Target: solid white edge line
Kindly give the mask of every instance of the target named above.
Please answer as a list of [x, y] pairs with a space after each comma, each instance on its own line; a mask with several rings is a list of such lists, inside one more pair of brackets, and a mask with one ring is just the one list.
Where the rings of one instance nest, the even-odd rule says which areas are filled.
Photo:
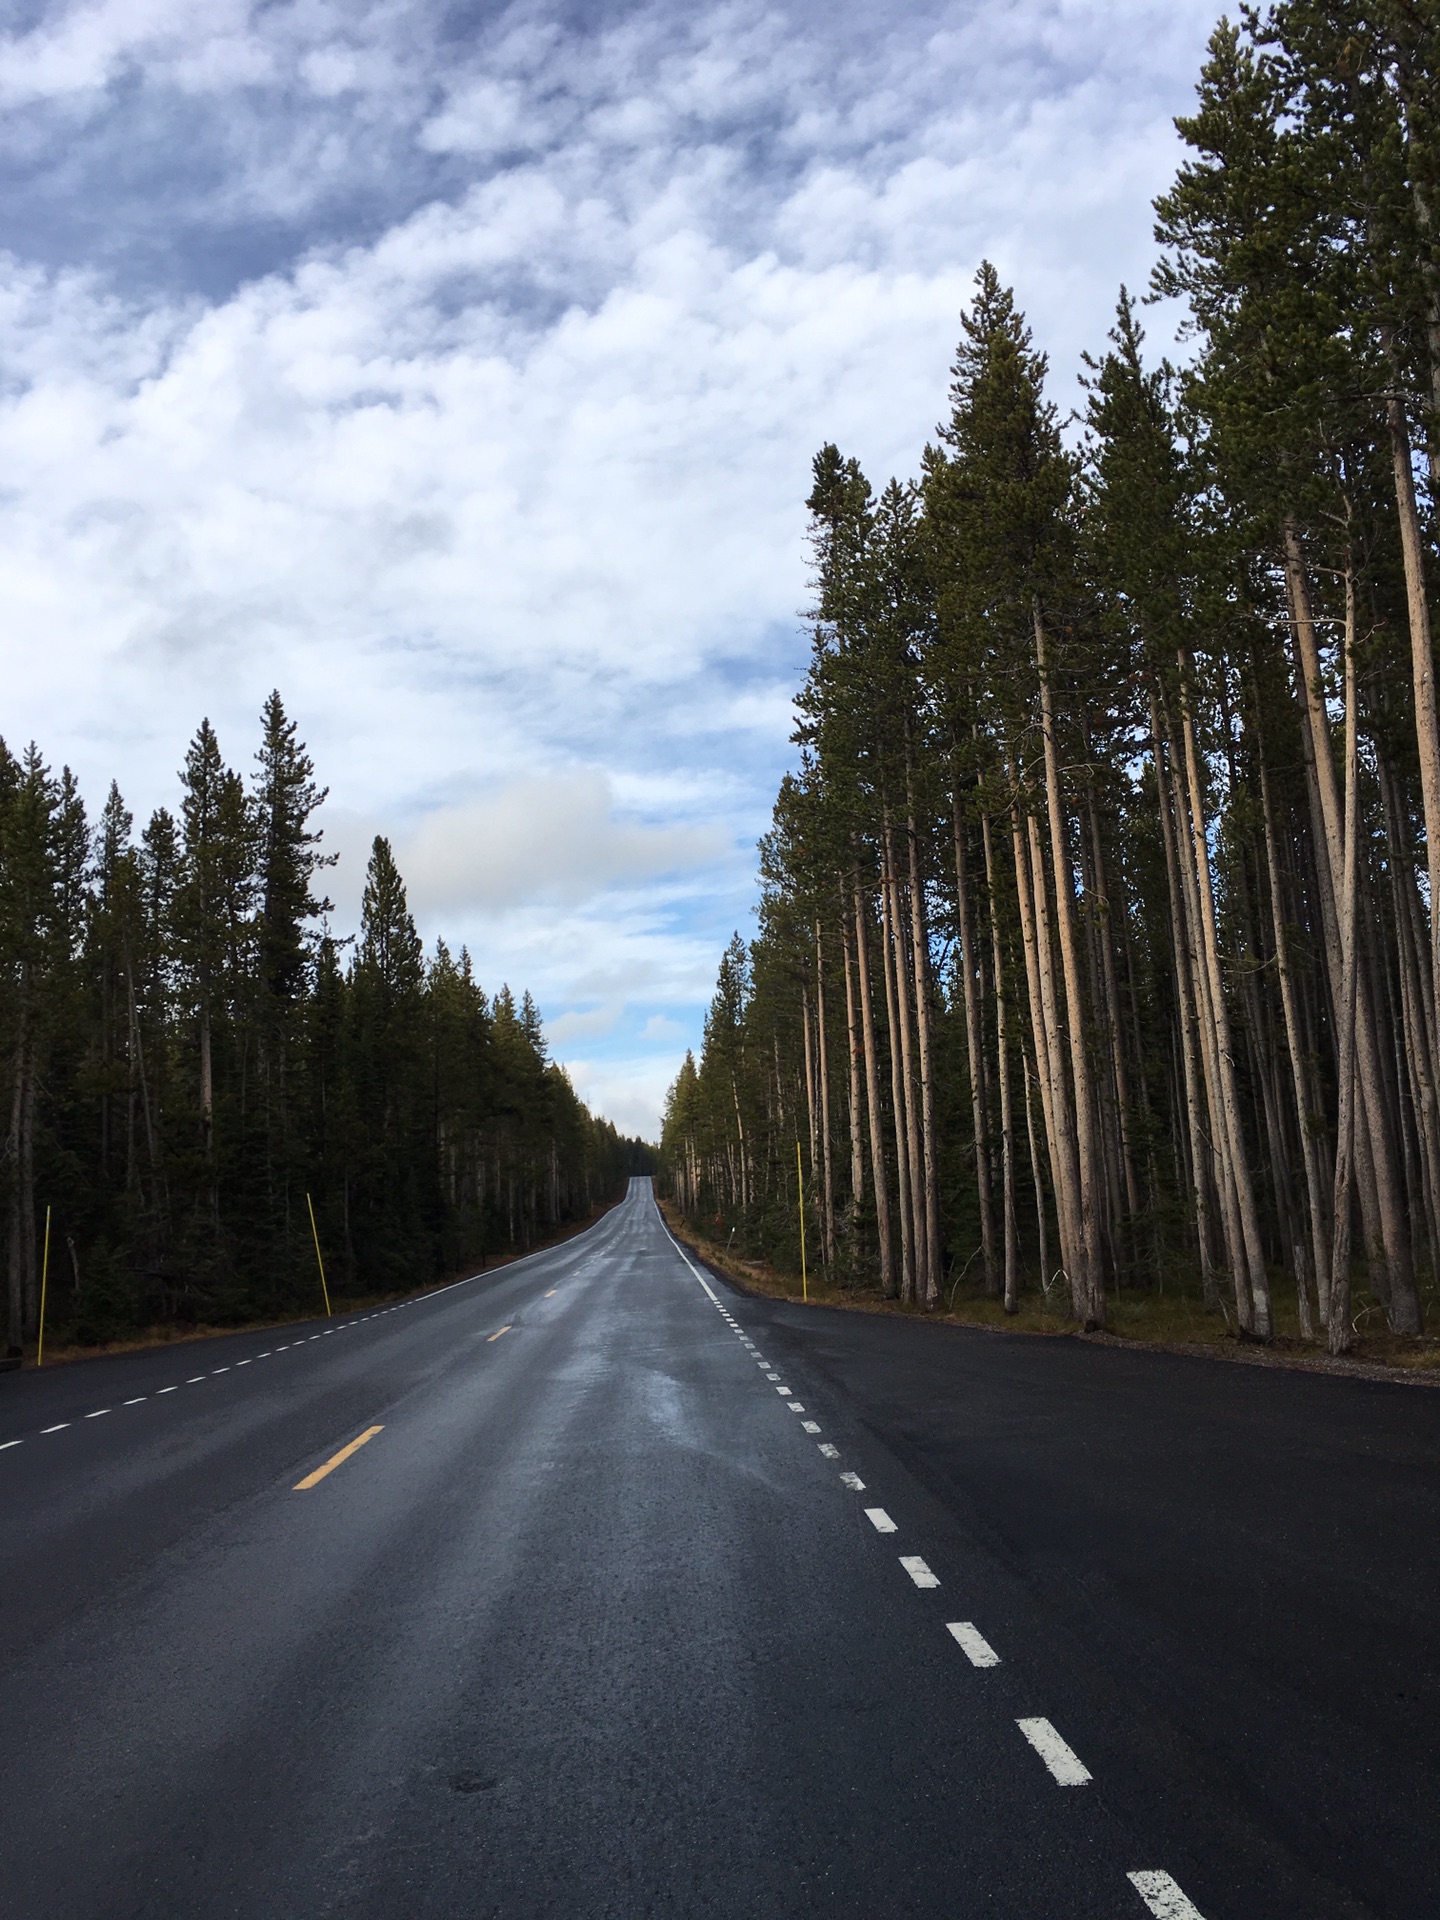
[[900, 1564], [917, 1587], [924, 1589], [938, 1588], [941, 1583], [921, 1556], [905, 1555], [900, 1557]]
[[1046, 1718], [1019, 1718], [1016, 1723], [1023, 1735], [1044, 1762], [1056, 1782], [1063, 1786], [1083, 1785], [1091, 1781], [1093, 1776]]
[[865, 1508], [865, 1515], [877, 1531], [883, 1534], [892, 1534], [898, 1531], [897, 1525], [882, 1507]]
[[1127, 1878], [1136, 1889], [1156, 1920], [1203, 1920], [1203, 1916], [1168, 1873], [1162, 1870], [1140, 1870], [1127, 1873]]
[[999, 1657], [971, 1622], [947, 1622], [947, 1629], [962, 1649], [972, 1665], [978, 1668], [990, 1668], [1001, 1664]]

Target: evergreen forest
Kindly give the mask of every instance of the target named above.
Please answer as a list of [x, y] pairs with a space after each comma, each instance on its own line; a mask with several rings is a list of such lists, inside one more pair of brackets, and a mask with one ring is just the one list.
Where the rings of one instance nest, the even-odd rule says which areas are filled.
[[813, 656], [799, 696], [798, 769], [784, 780], [761, 852], [759, 937], [725, 952], [698, 1062], [688, 1056], [668, 1101], [662, 1159], [672, 1198], [709, 1233], [794, 1269], [800, 1175], [812, 1262], [831, 1279], [932, 1309], [969, 1287], [1015, 1311], [1026, 1293], [1063, 1300], [1079, 1327], [1103, 1328], [1116, 1290], [1185, 1293], [1238, 1337], [1272, 1339], [1278, 1323], [1341, 1354], [1366, 1330], [1414, 1337], [1435, 1309], [1440, 1240], [1440, 743], [1432, 628], [1440, 459], [1440, 15], [1413, 0], [1279, 0], [1213, 32], [1175, 181], [1157, 201], [1153, 299], [1186, 303], [1178, 367], [1147, 352], [1140, 300], [1122, 288], [1109, 340], [1088, 359], [1074, 403], [1052, 391], [1043, 350], [995, 268], [982, 264], [961, 324], [947, 405], [915, 478], [874, 485], [846, 450], [827, 444], [813, 461]]
[[521, 1249], [617, 1196], [626, 1173], [647, 1165], [646, 1150], [588, 1112], [548, 1052], [531, 996], [483, 992], [465, 951], [424, 953], [388, 841], [376, 838], [368, 866], [358, 940], [341, 943], [327, 931], [326, 856], [315, 817], [326, 795], [278, 693], [267, 700], [252, 779], [227, 765], [212, 727], [203, 721], [185, 756], [176, 813], [159, 808], [139, 833], [115, 785], [93, 823], [70, 770], [55, 774], [34, 745], [18, 758], [0, 742], [0, 1046], [7, 1069], [4, 1192], [10, 1354], [35, 1338], [45, 1278], [48, 1340], [105, 1341], [157, 1323], [221, 1324], [322, 1309], [316, 1238], [333, 1295], [356, 1297], [410, 1289]]

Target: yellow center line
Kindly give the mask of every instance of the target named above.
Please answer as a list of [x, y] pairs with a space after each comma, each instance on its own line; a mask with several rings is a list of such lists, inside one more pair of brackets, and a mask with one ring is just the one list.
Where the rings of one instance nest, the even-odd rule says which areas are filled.
[[548, 1298], [554, 1296], [558, 1289], [551, 1289], [546, 1293], [544, 1297]]
[[503, 1335], [512, 1329], [513, 1322], [500, 1329], [494, 1334], [488, 1337], [487, 1343], [492, 1343]]
[[299, 1482], [292, 1490], [307, 1490], [315, 1485], [343, 1463], [360, 1448], [383, 1429], [379, 1424], [369, 1428], [339, 1451], [320, 1467]]

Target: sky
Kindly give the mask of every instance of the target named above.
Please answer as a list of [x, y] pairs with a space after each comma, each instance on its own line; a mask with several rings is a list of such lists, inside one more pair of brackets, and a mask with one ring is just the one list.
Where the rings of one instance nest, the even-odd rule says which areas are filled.
[[832, 439], [877, 482], [913, 473], [943, 409], [959, 317], [982, 257], [1014, 285], [1068, 408], [1082, 351], [1102, 346], [1121, 281], [1143, 288], [1153, 259], [1151, 200], [1172, 176], [1216, 0], [966, 0], [496, 4], [478, 0], [7, 0], [0, 23], [0, 735], [74, 768], [95, 811], [114, 777], [138, 819], [174, 799], [186, 742], [208, 715], [232, 764], [250, 767], [262, 700], [278, 686], [330, 792], [322, 812], [337, 933], [353, 932], [372, 837], [391, 839], [423, 935], [468, 945], [482, 984], [531, 990], [579, 1093], [624, 1130], [656, 1137], [664, 1092], [700, 1029], [725, 940], [752, 925], [756, 843], [793, 750], [790, 700], [807, 663], [805, 501], [813, 452]]

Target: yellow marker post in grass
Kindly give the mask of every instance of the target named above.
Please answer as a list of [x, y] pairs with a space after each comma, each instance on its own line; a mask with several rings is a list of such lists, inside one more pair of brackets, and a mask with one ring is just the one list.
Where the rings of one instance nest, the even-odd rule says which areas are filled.
[[50, 1239], [51, 1217], [51, 1207], [47, 1203], [42, 1264], [42, 1281], [40, 1297], [37, 1354], [37, 1368], [43, 1364], [43, 1350], [46, 1302], [48, 1287], [48, 1258]]
[[333, 1317], [328, 1290], [313, 1205], [308, 1190], [306, 1196], [312, 1229], [327, 1317]]
[[808, 1284], [806, 1268], [805, 1227], [803, 1190], [803, 1168], [800, 1143], [798, 1138], [796, 1143], [797, 1165], [797, 1187], [801, 1260], [802, 1270], [802, 1300], [808, 1302]]
[[320, 1467], [297, 1483], [292, 1490], [309, 1490], [347, 1460], [353, 1454], [372, 1438], [383, 1430], [383, 1426], [377, 1425], [369, 1428], [339, 1451]]

